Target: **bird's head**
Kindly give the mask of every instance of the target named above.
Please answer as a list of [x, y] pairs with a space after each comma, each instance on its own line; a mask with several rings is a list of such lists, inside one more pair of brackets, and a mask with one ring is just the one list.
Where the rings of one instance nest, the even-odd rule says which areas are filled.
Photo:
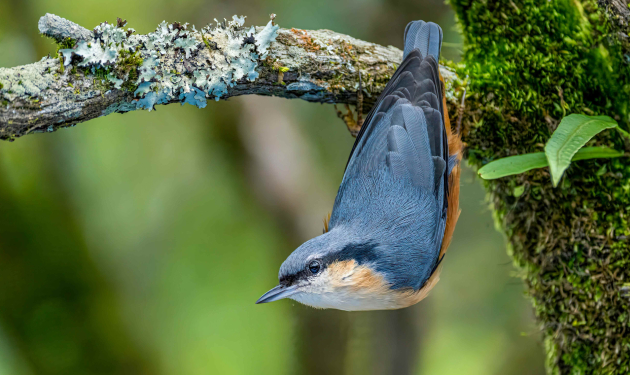
[[361, 240], [348, 235], [341, 230], [333, 229], [332, 231], [307, 241], [290, 255], [281, 266], [279, 274], [279, 284], [261, 297], [256, 303], [265, 303], [288, 298], [316, 308], [332, 308], [351, 311], [358, 310], [390, 309], [404, 307], [409, 294], [409, 290], [392, 289], [392, 284], [388, 280], [387, 275], [379, 265], [386, 261], [382, 256], [381, 245], [371, 240]]

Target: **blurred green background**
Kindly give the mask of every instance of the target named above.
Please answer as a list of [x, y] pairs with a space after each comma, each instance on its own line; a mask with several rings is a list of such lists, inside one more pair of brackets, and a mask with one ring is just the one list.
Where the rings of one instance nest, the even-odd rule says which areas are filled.
[[[353, 141], [331, 106], [275, 98], [245, 97], [214, 103], [202, 110], [189, 106], [158, 106], [157, 111], [116, 114], [51, 134], [30, 135], [11, 143], [0, 143], [0, 374], [340, 374], [544, 374], [540, 335], [532, 317], [532, 311], [484, 202], [484, 191], [471, 170], [465, 169], [462, 180], [462, 215], [437, 288], [419, 305], [399, 311], [351, 313], [310, 309], [288, 300], [259, 306], [253, 302], [277, 282], [277, 271], [283, 259], [302, 242], [321, 233], [323, 219], [330, 210]], [[248, 16], [247, 24], [263, 25], [274, 12], [281, 27], [309, 29], [327, 28], [370, 41], [401, 47], [404, 26], [414, 18], [439, 22], [445, 31], [443, 56], [458, 60], [462, 43], [450, 8], [439, 0], [328, 0], [306, 1], [272, 0], [111, 0], [0, 0], [0, 68], [32, 63], [56, 48], [37, 33], [37, 19], [48, 11], [89, 27], [121, 17], [140, 33], [150, 32], [161, 20], [190, 22], [198, 26], [236, 14]]]

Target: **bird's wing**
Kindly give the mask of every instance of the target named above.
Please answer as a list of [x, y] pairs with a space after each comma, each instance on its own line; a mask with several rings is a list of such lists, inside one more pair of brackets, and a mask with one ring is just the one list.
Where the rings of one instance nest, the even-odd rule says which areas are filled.
[[420, 21], [409, 23], [406, 32], [405, 49], [403, 61], [368, 115], [357, 137], [350, 156], [342, 184], [348, 179], [381, 168], [384, 163], [393, 176], [408, 176], [414, 185], [434, 193], [443, 211], [448, 206], [447, 199], [449, 163], [448, 139], [444, 123], [444, 110], [442, 88], [438, 67], [439, 52], [443, 33], [437, 24]]
[[[368, 115], [358, 135], [349, 158], [330, 221], [330, 229], [342, 223], [359, 223], [358, 228], [364, 232], [368, 225], [378, 225], [370, 230], [389, 227], [389, 223], [399, 219], [394, 246], [407, 246], [414, 249], [411, 259], [420, 259], [422, 264], [415, 263], [405, 267], [406, 271], [395, 275], [393, 282], [397, 285], [412, 286], [415, 291], [409, 298], [421, 300], [438, 281], [441, 260], [447, 248], [458, 216], [459, 176], [459, 161], [461, 157], [461, 141], [457, 135], [452, 134], [438, 64], [442, 33], [438, 25], [417, 21], [409, 24], [406, 28], [403, 61]], [[369, 198], [381, 199], [384, 205], [366, 204]], [[420, 193], [415, 198], [409, 184], [414, 185]]]

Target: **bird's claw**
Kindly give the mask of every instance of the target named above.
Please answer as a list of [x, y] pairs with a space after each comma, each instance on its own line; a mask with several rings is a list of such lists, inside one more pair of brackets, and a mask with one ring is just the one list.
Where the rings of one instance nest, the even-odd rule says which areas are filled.
[[345, 114], [338, 109], [337, 105], [334, 106], [338, 117], [343, 120], [347, 127], [350, 133], [353, 137], [357, 137], [361, 128], [363, 121], [361, 114], [358, 112], [356, 121], [352, 110], [348, 104], [345, 104], [346, 110]]
[[356, 138], [358, 135], [363, 124], [363, 90], [361, 72], [359, 69], [358, 74], [358, 78], [359, 82], [358, 85], [357, 98], [356, 111], [357, 113], [356, 120], [354, 119], [354, 115], [348, 104], [345, 104], [346, 110], [346, 114], [343, 114], [335, 104], [335, 108], [338, 117], [342, 119], [346, 125], [351, 135]]

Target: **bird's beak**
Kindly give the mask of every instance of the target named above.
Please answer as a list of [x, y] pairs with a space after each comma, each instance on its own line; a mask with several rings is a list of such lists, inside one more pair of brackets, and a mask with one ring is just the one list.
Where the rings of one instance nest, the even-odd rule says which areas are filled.
[[266, 303], [276, 301], [281, 299], [286, 298], [298, 292], [296, 285], [288, 286], [278, 285], [266, 293], [257, 300], [256, 304]]

